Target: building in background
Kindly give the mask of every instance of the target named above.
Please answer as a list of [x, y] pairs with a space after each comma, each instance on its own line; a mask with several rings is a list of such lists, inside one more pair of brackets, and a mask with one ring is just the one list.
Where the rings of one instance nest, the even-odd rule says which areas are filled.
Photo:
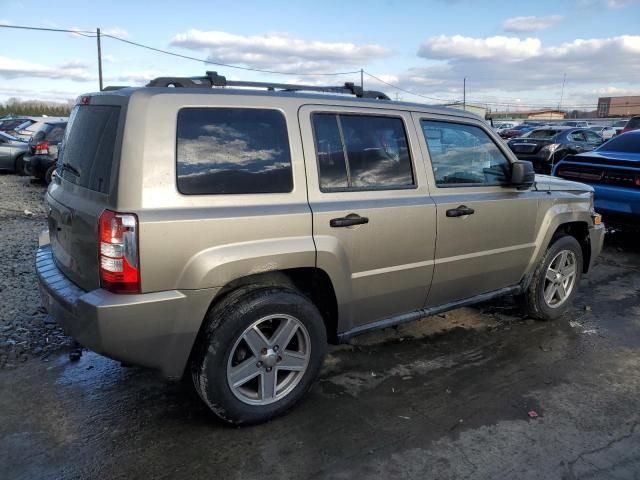
[[598, 101], [598, 106], [597, 113], [599, 118], [610, 117], [626, 117], [636, 115], [640, 115], [640, 96], [620, 96], [618, 97], [600, 97]]
[[473, 104], [468, 103], [464, 104], [461, 102], [457, 102], [453, 103], [444, 105], [450, 108], [454, 108], [467, 111], [477, 115], [484, 119], [486, 118], [487, 110], [485, 106]]
[[566, 112], [559, 110], [554, 110], [551, 109], [547, 110], [523, 111], [498, 112], [498, 111], [493, 112], [489, 115], [495, 120], [502, 119], [538, 120], [561, 120], [566, 118]]

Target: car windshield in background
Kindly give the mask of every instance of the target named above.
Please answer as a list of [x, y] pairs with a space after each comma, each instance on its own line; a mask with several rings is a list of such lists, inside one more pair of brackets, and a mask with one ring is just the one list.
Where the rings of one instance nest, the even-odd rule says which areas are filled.
[[59, 158], [62, 167], [59, 174], [66, 180], [79, 186], [104, 193], [109, 191], [113, 160], [114, 147], [120, 111], [120, 106], [106, 106], [90, 105], [88, 106], [76, 106], [71, 114], [64, 143], [64, 148]]
[[623, 152], [628, 153], [640, 153], [640, 135], [636, 134], [624, 134], [610, 140], [598, 148], [597, 151]]
[[529, 138], [549, 138], [554, 136], [561, 132], [561, 130], [553, 129], [536, 129], [524, 135], [524, 137]]
[[16, 138], [10, 135], [3, 132], [0, 132], [0, 138], [4, 141], [6, 142], [11, 141], [18, 141]]

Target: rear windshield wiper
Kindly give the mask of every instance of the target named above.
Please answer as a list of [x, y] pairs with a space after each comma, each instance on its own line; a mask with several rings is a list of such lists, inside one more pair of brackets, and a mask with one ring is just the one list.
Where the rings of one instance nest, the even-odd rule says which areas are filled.
[[64, 162], [62, 165], [62, 169], [64, 170], [68, 170], [73, 174], [78, 177], [82, 176], [81, 175], [79, 171], [74, 166], [67, 162]]

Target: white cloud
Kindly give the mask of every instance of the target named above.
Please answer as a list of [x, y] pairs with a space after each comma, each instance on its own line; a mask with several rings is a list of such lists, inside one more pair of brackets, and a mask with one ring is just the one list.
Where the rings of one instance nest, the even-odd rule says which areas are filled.
[[536, 31], [546, 29], [560, 22], [564, 17], [557, 15], [555, 15], [541, 17], [535, 16], [521, 16], [510, 18], [504, 21], [503, 26], [503, 30], [510, 32], [525, 32]]
[[418, 56], [431, 59], [467, 58], [472, 59], [486, 59], [499, 57], [505, 59], [522, 59], [536, 56], [540, 54], [542, 47], [541, 41], [536, 38], [527, 38], [523, 40], [516, 37], [497, 36], [484, 38], [475, 38], [458, 35], [451, 36], [442, 35], [429, 38], [419, 49]]
[[116, 36], [117, 37], [126, 39], [130, 38], [130, 36], [129, 32], [122, 28], [118, 27], [111, 27], [113, 28], [109, 28], [102, 30], [101, 28], [101, 34], [108, 35]]
[[85, 67], [73, 62], [56, 66], [47, 66], [39, 64], [27, 62], [23, 60], [0, 56], [0, 78], [10, 79], [21, 78], [33, 78], [66, 79], [80, 82], [96, 80], [96, 76], [89, 73]]
[[391, 54], [389, 50], [377, 44], [356, 45], [352, 43], [309, 41], [294, 37], [288, 34], [278, 33], [250, 36], [244, 36], [218, 31], [208, 31], [191, 30], [178, 34], [172, 40], [171, 45], [190, 49], [208, 51], [210, 61], [241, 64], [257, 68], [290, 72], [322, 72], [339, 68], [361, 66], [373, 59], [385, 57]]
[[[640, 77], [640, 35], [624, 35], [608, 38], [577, 39], [571, 42], [552, 45], [545, 44], [539, 39], [496, 36], [485, 38], [471, 38], [460, 35], [448, 36], [441, 35], [427, 39], [417, 53], [428, 61], [428, 65], [407, 69], [399, 75], [397, 85], [423, 95], [446, 99], [461, 99], [463, 78], [467, 78], [468, 98], [490, 98], [497, 102], [508, 97], [511, 104], [515, 98], [523, 98], [525, 103], [548, 103], [550, 107], [558, 104], [564, 74], [566, 73], [566, 85], [563, 104], [596, 103], [598, 95], [608, 93], [598, 91], [603, 85], [617, 89], [609, 92], [638, 92], [636, 79]], [[381, 85], [389, 94], [393, 91]]]

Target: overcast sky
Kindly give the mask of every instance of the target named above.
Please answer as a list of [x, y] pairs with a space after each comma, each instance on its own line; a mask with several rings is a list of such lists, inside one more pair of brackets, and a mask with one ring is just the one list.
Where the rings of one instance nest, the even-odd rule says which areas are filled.
[[[596, 105], [598, 96], [640, 94], [640, 0], [474, 1], [470, 0], [374, 1], [234, 1], [115, 1], [110, 2], [1, 0], [0, 24], [95, 30], [98, 26], [107, 34], [194, 57], [248, 67], [285, 72], [282, 76], [219, 67], [151, 52], [110, 38], [103, 38], [103, 68], [106, 85], [140, 85], [157, 76], [179, 75], [192, 76], [214, 69], [232, 79], [336, 84], [346, 81], [360, 82], [360, 73], [329, 77], [305, 74], [356, 71], [361, 68], [386, 81], [429, 98], [402, 93], [365, 75], [365, 87], [378, 89], [406, 100], [432, 103], [461, 100], [463, 77], [467, 78], [467, 101], [486, 103], [495, 110], [517, 105], [558, 106], [565, 73], [566, 81], [562, 103], [564, 107]], [[37, 32], [0, 28], [0, 101], [10, 97], [63, 101], [97, 89], [96, 39], [67, 33]]]

